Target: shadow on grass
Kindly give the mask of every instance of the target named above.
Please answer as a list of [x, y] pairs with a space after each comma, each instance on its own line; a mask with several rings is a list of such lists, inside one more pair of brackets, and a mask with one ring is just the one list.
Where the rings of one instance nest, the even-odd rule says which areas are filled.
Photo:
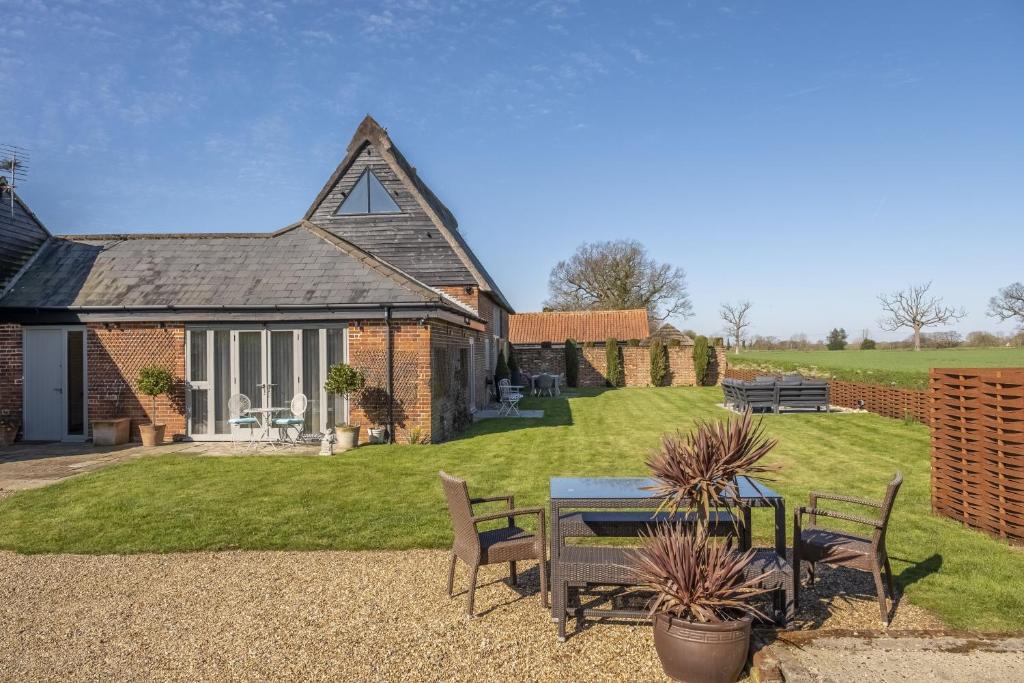
[[563, 427], [573, 425], [571, 402], [575, 400], [584, 400], [599, 396], [609, 389], [602, 388], [569, 388], [560, 395], [553, 397], [526, 397], [519, 404], [520, 410], [544, 410], [544, 418], [489, 418], [478, 421], [449, 441], [455, 441], [487, 435], [510, 432], [521, 430], [551, 427]]
[[940, 571], [943, 564], [943, 556], [939, 554], [933, 554], [922, 561], [916, 562], [903, 558], [899, 558], [890, 555], [890, 559], [902, 562], [906, 562], [910, 565], [893, 578], [898, 586], [902, 589], [927, 577]]

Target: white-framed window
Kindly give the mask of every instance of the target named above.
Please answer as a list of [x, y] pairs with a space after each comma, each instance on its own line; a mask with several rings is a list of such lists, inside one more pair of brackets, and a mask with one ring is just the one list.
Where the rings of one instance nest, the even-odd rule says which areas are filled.
[[234, 394], [246, 394], [253, 407], [273, 407], [287, 409], [294, 395], [301, 393], [307, 396], [304, 430], [308, 433], [321, 433], [348, 419], [348, 407], [342, 397], [328, 396], [323, 388], [329, 366], [347, 360], [347, 324], [315, 326], [291, 325], [219, 325], [187, 328], [186, 342], [187, 412], [189, 435], [198, 440], [226, 440], [232, 437], [227, 401]]

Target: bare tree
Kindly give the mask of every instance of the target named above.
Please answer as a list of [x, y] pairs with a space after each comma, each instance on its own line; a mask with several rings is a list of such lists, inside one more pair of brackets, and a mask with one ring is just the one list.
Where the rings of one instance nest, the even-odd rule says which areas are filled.
[[1005, 287], [1000, 289], [997, 296], [992, 297], [989, 302], [988, 316], [997, 318], [1001, 321], [1014, 320], [1024, 326], [1024, 285], [1020, 282], [1015, 282]]
[[753, 304], [749, 301], [742, 301], [735, 304], [727, 303], [723, 303], [720, 308], [720, 317], [726, 324], [726, 328], [727, 334], [733, 338], [735, 342], [734, 352], [739, 354], [745, 329], [751, 325], [747, 316]]
[[942, 298], [928, 295], [932, 282], [912, 287], [894, 292], [891, 296], [879, 295], [879, 299], [886, 314], [879, 322], [882, 329], [888, 331], [895, 331], [901, 328], [913, 329], [914, 350], [919, 351], [921, 347], [921, 332], [923, 328], [944, 324], [960, 320], [967, 315], [964, 309], [945, 305]]
[[560, 262], [552, 269], [549, 279], [549, 298], [544, 305], [554, 310], [615, 310], [645, 308], [653, 320], [662, 321], [670, 317], [689, 317], [692, 313], [692, 307], [687, 291], [684, 270], [666, 263], [659, 263], [649, 256], [641, 243], [634, 239], [582, 244], [571, 258]]

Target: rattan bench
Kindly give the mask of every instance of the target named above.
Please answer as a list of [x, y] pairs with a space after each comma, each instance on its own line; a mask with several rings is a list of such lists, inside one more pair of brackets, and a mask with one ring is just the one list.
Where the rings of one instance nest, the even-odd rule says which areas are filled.
[[[689, 525], [695, 524], [697, 514], [680, 512], [673, 516], [666, 512], [653, 514], [649, 511], [582, 511], [560, 515], [560, 527], [563, 538], [576, 537], [636, 537], [653, 525], [663, 524], [672, 521], [681, 521]], [[745, 512], [745, 523], [741, 523], [729, 511], [715, 511], [709, 514], [709, 530], [712, 536], [728, 536], [741, 532], [740, 547], [749, 547], [748, 535], [749, 525], [749, 507]]]
[[[559, 585], [554, 586], [553, 600], [559, 616], [558, 636], [561, 641], [565, 639], [567, 618], [571, 614], [576, 618], [578, 627], [583, 619], [609, 617], [628, 619], [649, 619], [649, 614], [643, 609], [590, 608], [570, 605], [569, 590], [595, 586], [636, 586], [640, 582], [632, 565], [632, 554], [635, 549], [616, 547], [570, 546], [563, 547], [560, 558], [559, 572]], [[745, 569], [747, 579], [765, 575], [760, 585], [770, 590], [771, 606], [766, 610], [777, 626], [784, 626], [792, 620], [795, 610], [791, 565], [770, 548], [756, 549], [752, 559]]]

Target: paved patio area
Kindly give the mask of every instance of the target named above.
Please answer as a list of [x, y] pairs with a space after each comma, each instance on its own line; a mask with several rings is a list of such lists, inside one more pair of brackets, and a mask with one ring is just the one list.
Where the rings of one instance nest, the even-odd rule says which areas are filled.
[[[96, 470], [111, 465], [149, 455], [180, 453], [200, 455], [229, 454], [244, 454], [233, 450], [230, 443], [222, 442], [180, 442], [167, 444], [157, 447], [145, 447], [137, 443], [131, 443], [118, 446], [95, 446], [90, 443], [72, 443], [18, 444], [0, 448], [0, 499], [22, 490], [43, 487], [82, 473]], [[281, 455], [286, 454], [316, 454], [318, 447], [301, 448], [291, 448], [276, 450], [262, 448], [257, 454]]]
[[778, 662], [787, 683], [873, 683], [877, 681], [971, 681], [975, 683], [991, 683], [1020, 680], [1024, 670], [1024, 635], [1001, 636], [951, 631], [850, 631], [838, 630], [784, 634], [768, 649]]

